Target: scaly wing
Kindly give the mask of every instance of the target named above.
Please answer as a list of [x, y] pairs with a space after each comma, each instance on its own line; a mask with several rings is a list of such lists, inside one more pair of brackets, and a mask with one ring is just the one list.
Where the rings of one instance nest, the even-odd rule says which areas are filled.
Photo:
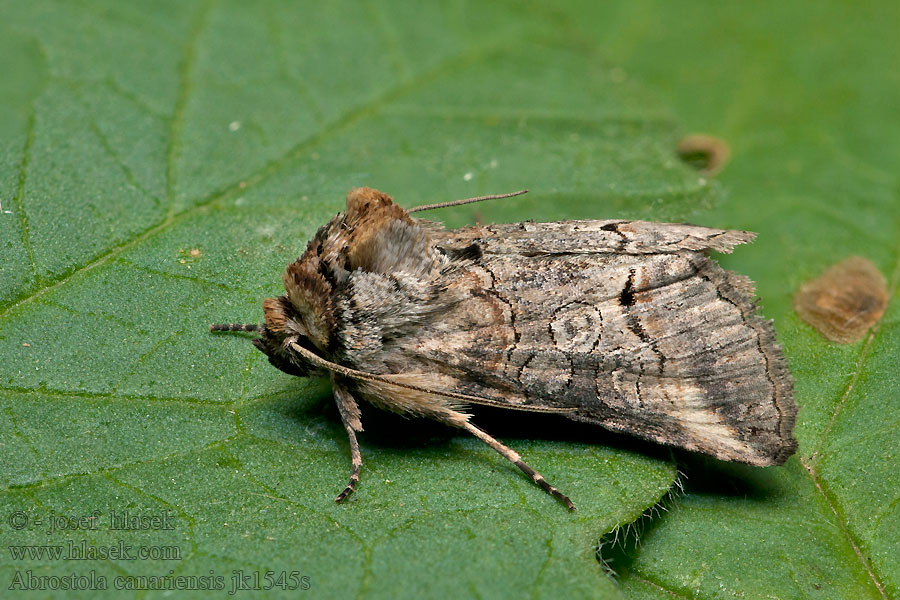
[[457, 248], [477, 243], [483, 254], [512, 255], [595, 254], [599, 253], [636, 254], [668, 253], [683, 250], [696, 251], [707, 250], [728, 253], [737, 245], [750, 242], [755, 236], [753, 232], [715, 229], [685, 224], [619, 220], [573, 220], [549, 223], [529, 222], [472, 226], [454, 230], [441, 230], [433, 232], [432, 239], [436, 245], [446, 244]]
[[[791, 435], [796, 411], [786, 365], [770, 324], [756, 315], [752, 284], [747, 278], [725, 271], [701, 251], [707, 248], [724, 251], [753, 238], [751, 233], [680, 225], [619, 221], [574, 221], [548, 224], [529, 223], [428, 232], [444, 262], [433, 279], [407, 277], [402, 273], [367, 274], [384, 296], [387, 313], [397, 326], [394, 335], [384, 333], [364, 360], [348, 359], [360, 366], [378, 364], [382, 373], [418, 373], [431, 377], [436, 389], [483, 398], [485, 402], [526, 410], [561, 410], [573, 418], [731, 460], [760, 465], [781, 464], [797, 447]], [[401, 302], [392, 295], [398, 286], [420, 302]], [[397, 306], [421, 306], [409, 320]]]

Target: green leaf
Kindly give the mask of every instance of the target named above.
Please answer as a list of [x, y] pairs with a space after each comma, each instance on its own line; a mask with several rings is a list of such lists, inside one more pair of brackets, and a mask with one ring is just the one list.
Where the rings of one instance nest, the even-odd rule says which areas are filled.
[[[803, 281], [849, 254], [863, 254], [882, 268], [896, 297], [900, 206], [897, 200], [896, 8], [717, 6], [714, 12], [647, 2], [618, 7], [451, 2], [414, 7], [399, 3], [83, 2], [3, 3], [0, 30], [0, 288], [0, 526], [3, 536], [0, 580], [7, 589], [16, 577], [105, 576], [110, 595], [130, 577], [175, 577], [219, 576], [228, 591], [234, 572], [307, 575], [311, 592], [322, 596], [641, 597], [888, 597], [900, 588], [896, 414], [897, 302], [868, 339], [846, 348], [827, 343], [791, 313], [790, 295]], [[280, 293], [280, 274], [319, 226], [342, 208], [345, 191], [360, 184], [378, 187], [406, 206], [529, 187], [528, 197], [475, 206], [483, 220], [635, 217], [756, 230], [760, 239], [721, 262], [754, 278], [790, 359], [798, 387], [800, 453], [784, 467], [759, 471], [678, 455], [691, 476], [674, 509], [648, 520], [639, 546], [622, 558], [618, 583], [605, 575], [593, 552], [602, 534], [639, 518], [671, 488], [676, 470], [667, 453], [595, 429], [494, 411], [478, 412], [476, 421], [516, 449], [579, 505], [572, 515], [480, 442], [436, 425], [364, 411], [362, 484], [342, 507], [332, 501], [349, 476], [349, 447], [325, 381], [289, 377], [272, 368], [244, 337], [209, 335], [210, 322], [260, 320], [262, 298]], [[734, 152], [718, 187], [678, 160], [674, 150], [679, 135], [696, 129], [716, 133]], [[81, 544], [98, 548], [123, 544], [178, 556], [82, 561], [13, 557], [12, 547]], [[168, 517], [172, 529], [110, 530], [110, 512]], [[453, 227], [474, 220], [472, 206], [433, 214]]]

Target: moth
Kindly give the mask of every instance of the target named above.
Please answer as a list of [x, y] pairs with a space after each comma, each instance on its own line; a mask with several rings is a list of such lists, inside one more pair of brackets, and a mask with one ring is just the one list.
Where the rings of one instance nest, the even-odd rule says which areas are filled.
[[753, 233], [680, 224], [619, 220], [574, 220], [558, 222], [479, 225], [447, 230], [437, 223], [412, 217], [415, 212], [524, 193], [482, 197], [403, 209], [382, 192], [366, 187], [350, 190], [344, 210], [319, 229], [298, 259], [283, 272], [284, 295], [263, 301], [264, 324], [212, 324], [211, 331], [257, 331], [254, 343], [278, 369], [295, 376], [330, 376], [338, 411], [349, 438], [352, 466], [350, 481], [335, 500], [340, 504], [356, 489], [363, 463], [356, 433], [363, 431], [359, 400], [397, 413], [427, 417], [470, 432], [504, 457], [571, 510], [575, 505], [514, 451], [471, 423], [466, 406], [483, 405], [559, 415], [726, 460], [761, 466], [782, 464], [798, 447], [792, 435], [797, 410], [788, 367], [770, 323], [757, 314], [752, 281], [744, 276], [722, 269], [706, 252], [727, 252], [755, 238]]

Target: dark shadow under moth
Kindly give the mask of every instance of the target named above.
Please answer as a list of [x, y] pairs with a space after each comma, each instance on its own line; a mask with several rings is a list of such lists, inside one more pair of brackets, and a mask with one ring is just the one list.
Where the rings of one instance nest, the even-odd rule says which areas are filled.
[[357, 399], [403, 414], [423, 416], [469, 431], [516, 465], [541, 487], [573, 510], [574, 504], [510, 449], [473, 425], [463, 408], [471, 404], [554, 413], [657, 442], [756, 466], [781, 465], [797, 448], [792, 432], [797, 412], [790, 375], [770, 322], [757, 315], [752, 280], [721, 268], [706, 251], [726, 252], [753, 239], [754, 233], [678, 224], [618, 220], [480, 225], [445, 231], [440, 224], [410, 217], [412, 212], [495, 197], [490, 197], [404, 209], [378, 190], [360, 187], [347, 194], [346, 209], [318, 230], [303, 255], [284, 272], [285, 295], [264, 300], [264, 325], [211, 325], [212, 331], [257, 331], [254, 343], [278, 369], [295, 376], [330, 376], [340, 415], [350, 440], [353, 474], [336, 501], [341, 502], [356, 489], [363, 461], [355, 433], [363, 431]]

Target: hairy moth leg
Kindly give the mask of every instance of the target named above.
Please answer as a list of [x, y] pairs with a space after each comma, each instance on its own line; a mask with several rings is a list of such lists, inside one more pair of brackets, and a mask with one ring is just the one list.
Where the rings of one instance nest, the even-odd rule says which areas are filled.
[[543, 476], [523, 461], [518, 453], [498, 441], [486, 433], [467, 421], [461, 426], [487, 444], [505, 458], [514, 464], [527, 475], [538, 485], [548, 493], [559, 500], [564, 503], [569, 510], [574, 510], [575, 506], [570, 499], [556, 488], [548, 483]]
[[[388, 379], [387, 377], [359, 371], [330, 362], [298, 344], [295, 339], [287, 338], [284, 343], [285, 347], [290, 348], [314, 365], [331, 371], [336, 401], [349, 436], [354, 467], [350, 483], [335, 501], [340, 503], [354, 490], [359, 478], [359, 472], [362, 462], [355, 433], [362, 430], [358, 406], [352, 396], [334, 381], [337, 375], [360, 381], [375, 382], [380, 385], [386, 384], [397, 388], [424, 392], [437, 397], [470, 399], [464, 395], [432, 390]], [[428, 416], [452, 426], [463, 428], [470, 432], [518, 467], [545, 491], [565, 504], [569, 510], [574, 510], [575, 506], [568, 497], [547, 482], [543, 476], [524, 462], [519, 454], [468, 422], [469, 415], [451, 410], [448, 405]], [[482, 398], [476, 398], [475, 402], [481, 402]]]
[[360, 410], [353, 396], [336, 382], [332, 374], [334, 397], [343, 423], [348, 435], [351, 452], [352, 471], [348, 485], [334, 500], [338, 503], [342, 503], [350, 494], [354, 492], [359, 481], [362, 462], [360, 447], [355, 433], [362, 430]]

